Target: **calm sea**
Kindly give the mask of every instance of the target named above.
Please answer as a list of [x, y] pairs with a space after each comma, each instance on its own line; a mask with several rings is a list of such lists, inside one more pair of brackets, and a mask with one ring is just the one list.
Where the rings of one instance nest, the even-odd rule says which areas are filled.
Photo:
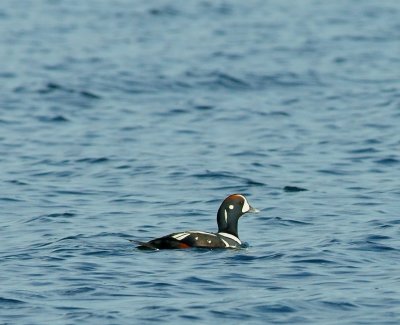
[[[73, 324], [297, 324], [400, 324], [400, 2], [395, 0], [214, 1], [44, 0], [1, 0], [0, 13], [0, 325]], [[216, 211], [226, 195], [242, 192], [261, 213], [240, 219], [239, 236], [249, 246], [241, 250], [190, 250], [147, 252], [136, 250], [128, 239], [147, 240], [176, 231], [192, 229], [216, 231]]]

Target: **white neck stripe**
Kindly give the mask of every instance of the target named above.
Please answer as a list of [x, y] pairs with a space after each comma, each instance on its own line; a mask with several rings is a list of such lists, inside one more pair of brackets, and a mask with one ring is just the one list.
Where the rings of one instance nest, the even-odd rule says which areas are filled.
[[242, 244], [239, 238], [231, 234], [230, 234], [223, 232], [219, 232], [218, 234], [224, 237], [225, 237], [229, 238], [233, 240], [239, 244]]

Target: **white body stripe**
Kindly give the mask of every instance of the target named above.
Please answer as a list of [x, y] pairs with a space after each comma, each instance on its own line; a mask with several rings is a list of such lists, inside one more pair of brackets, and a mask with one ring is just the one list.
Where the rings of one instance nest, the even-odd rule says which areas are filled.
[[184, 233], [179, 233], [172, 236], [174, 238], [178, 240], [179, 241], [180, 241], [189, 236], [191, 234], [187, 232], [182, 232]]
[[222, 238], [220, 238], [224, 244], [226, 246], [224, 247], [229, 247], [230, 245]]
[[242, 244], [239, 238], [231, 234], [230, 234], [223, 232], [222, 232], [217, 233], [221, 236], [229, 238], [233, 240], [239, 244], [241, 245]]
[[[188, 231], [186, 232], [178, 233], [173, 235], [172, 237], [175, 239], [179, 241], [181, 241], [187, 237], [191, 235], [198, 234], [203, 234], [216, 237], [217, 235], [212, 233], [200, 231]], [[197, 240], [198, 240], [198, 237], [194, 238]]]
[[216, 234], [208, 232], [199, 231], [193, 230], [194, 231], [189, 231], [186, 233], [193, 234], [204, 234], [209, 235], [216, 236]]

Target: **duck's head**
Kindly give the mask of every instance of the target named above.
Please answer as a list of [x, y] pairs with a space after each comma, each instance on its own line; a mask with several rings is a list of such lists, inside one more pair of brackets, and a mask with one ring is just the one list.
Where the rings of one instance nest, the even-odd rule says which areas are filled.
[[217, 218], [218, 228], [218, 232], [223, 232], [231, 234], [238, 237], [238, 221], [240, 217], [246, 213], [251, 212], [258, 212], [260, 211], [250, 206], [246, 197], [240, 194], [232, 194], [227, 197], [222, 203], [218, 211]]

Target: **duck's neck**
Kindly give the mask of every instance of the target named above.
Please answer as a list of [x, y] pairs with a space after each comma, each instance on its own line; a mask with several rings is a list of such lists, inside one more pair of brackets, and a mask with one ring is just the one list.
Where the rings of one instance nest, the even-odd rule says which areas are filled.
[[225, 209], [221, 207], [218, 212], [217, 217], [218, 228], [218, 232], [222, 232], [234, 235], [235, 237], [239, 238], [238, 233], [238, 221], [239, 217], [230, 215], [229, 214]]

